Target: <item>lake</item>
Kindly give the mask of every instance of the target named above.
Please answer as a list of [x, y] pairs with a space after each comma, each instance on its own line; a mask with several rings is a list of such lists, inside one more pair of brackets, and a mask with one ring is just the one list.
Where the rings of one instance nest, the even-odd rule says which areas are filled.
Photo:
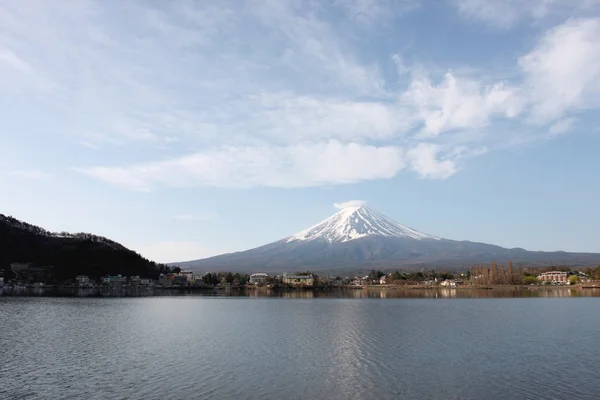
[[572, 296], [549, 298], [530, 297], [464, 298], [391, 296], [385, 299], [356, 295], [294, 296], [174, 296], [152, 297], [0, 297], [0, 399], [412, 399], [597, 399], [600, 388], [598, 369], [600, 362], [600, 303], [598, 297]]

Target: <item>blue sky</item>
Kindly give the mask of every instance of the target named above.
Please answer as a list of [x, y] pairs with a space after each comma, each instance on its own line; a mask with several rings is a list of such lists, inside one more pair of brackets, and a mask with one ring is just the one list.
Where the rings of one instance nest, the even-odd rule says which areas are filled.
[[79, 1], [7, 0], [0, 3], [0, 212], [57, 231], [85, 231], [108, 236], [159, 262], [186, 260], [254, 247], [292, 234], [336, 212], [332, 204], [361, 199], [375, 209], [418, 230], [451, 239], [465, 239], [536, 250], [600, 251], [600, 130], [600, 0], [490, 0], [174, 1]]

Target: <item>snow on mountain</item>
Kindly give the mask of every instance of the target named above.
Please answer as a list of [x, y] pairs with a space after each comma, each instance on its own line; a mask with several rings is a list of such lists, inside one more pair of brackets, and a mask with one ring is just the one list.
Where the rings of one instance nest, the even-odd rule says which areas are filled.
[[484, 243], [443, 239], [417, 231], [359, 204], [343, 204], [348, 206], [329, 218], [290, 237], [247, 250], [211, 257], [206, 259], [172, 263], [183, 268], [203, 272], [223, 271], [280, 273], [286, 271], [338, 271], [382, 269], [415, 268], [467, 268], [471, 265], [494, 262], [503, 263], [511, 261], [524, 265], [596, 265], [600, 259], [600, 254], [553, 252], [533, 252], [518, 248], [510, 249]]
[[347, 207], [325, 220], [302, 231], [289, 238], [286, 242], [303, 241], [309, 241], [323, 239], [330, 243], [340, 243], [372, 235], [376, 235], [389, 237], [410, 238], [419, 240], [428, 239], [439, 240], [440, 238], [421, 232], [405, 226], [363, 205], [359, 206]]

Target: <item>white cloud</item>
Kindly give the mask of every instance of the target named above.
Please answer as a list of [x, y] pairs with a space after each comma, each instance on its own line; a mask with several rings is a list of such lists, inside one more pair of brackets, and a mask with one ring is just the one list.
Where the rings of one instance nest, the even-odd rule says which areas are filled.
[[366, 205], [367, 202], [363, 200], [352, 200], [348, 201], [339, 203], [334, 203], [333, 206], [337, 209], [343, 209], [351, 207], [359, 207], [365, 205]]
[[489, 23], [498, 28], [509, 28], [522, 20], [537, 21], [552, 17], [579, 15], [596, 11], [600, 8], [600, 0], [452, 0], [458, 8], [460, 14], [465, 17], [474, 19]]
[[353, 143], [344, 144], [334, 141], [324, 143], [295, 145], [286, 147], [263, 146], [238, 148], [228, 147], [159, 162], [120, 167], [95, 167], [78, 170], [83, 173], [104, 181], [140, 191], [148, 191], [157, 186], [180, 187], [196, 187], [200, 186], [234, 188], [265, 187], [295, 188], [353, 183], [367, 180], [391, 178], [407, 167], [424, 178], [435, 179], [445, 179], [458, 171], [456, 161], [464, 157], [467, 151], [464, 147], [445, 149], [439, 145], [423, 143], [407, 150], [401, 147], [389, 146], [378, 147]]
[[525, 90], [529, 95], [529, 101], [531, 105], [531, 118], [537, 123], [546, 123], [559, 119], [568, 111], [600, 107], [600, 18], [594, 19], [573, 19], [547, 32], [541, 39], [533, 51], [519, 59], [519, 64], [525, 76]]
[[438, 156], [441, 150], [441, 146], [429, 143], [420, 143], [418, 146], [408, 151], [408, 159], [412, 169], [416, 171], [422, 178], [437, 179], [444, 179], [449, 177], [457, 172], [458, 168], [455, 161], [447, 159], [448, 160], [439, 160]]
[[570, 131], [575, 121], [575, 118], [565, 118], [561, 120], [560, 120], [551, 126], [549, 130], [550, 135], [553, 136], [561, 134]]
[[0, 49], [0, 66], [4, 64], [23, 74], [29, 74], [33, 72], [33, 68], [25, 61], [12, 51], [9, 49]]
[[404, 150], [393, 146], [381, 147], [370, 146], [353, 143], [343, 144], [335, 140], [323, 143], [313, 144], [301, 144], [284, 147], [266, 145], [254, 147], [225, 147], [165, 161], [122, 167], [92, 167], [80, 171], [98, 179], [138, 190], [149, 190], [158, 184], [173, 187], [186, 187], [203, 186], [240, 188], [257, 186], [290, 188], [358, 182], [363, 180], [391, 178], [405, 167]]
[[[317, 84], [321, 87], [328, 87], [354, 94], [367, 95], [378, 94], [382, 92], [383, 79], [379, 67], [374, 64], [370, 65], [358, 62], [347, 44], [337, 36], [330, 25], [316, 16], [323, 6], [317, 2], [304, 2], [296, 3], [284, 0], [257, 0], [254, 4], [253, 12], [260, 18], [262, 23], [286, 39], [286, 58], [291, 67], [303, 76], [309, 71], [308, 75], [317, 78]], [[290, 53], [295, 56], [289, 57]]]
[[[568, 130], [570, 113], [597, 107], [600, 96], [600, 55], [598, 19], [571, 20], [545, 33], [529, 54], [522, 56], [506, 82], [475, 69], [429, 71], [393, 48], [388, 55], [363, 50], [351, 39], [376, 28], [384, 14], [402, 14], [418, 4], [414, 1], [340, 0], [334, 3], [257, 0], [245, 5], [228, 0], [212, 4], [192, 2], [124, 4], [116, 19], [112, 3], [92, 0], [69, 7], [38, 1], [34, 7], [23, 2], [0, 2], [0, 66], [20, 71], [31, 70], [48, 84], [41, 93], [20, 73], [10, 75], [7, 94], [24, 94], [31, 114], [44, 105], [60, 124], [52, 129], [70, 136], [71, 141], [95, 149], [88, 165], [78, 165], [78, 170], [92, 177], [136, 190], [151, 190], [157, 187], [301, 187], [340, 184], [390, 178], [407, 169], [425, 178], [444, 179], [460, 170], [460, 162], [494, 148], [498, 142], [512, 140], [513, 130], [528, 136], [532, 125], [547, 134]], [[456, 2], [464, 15], [483, 19], [508, 7], [509, 23], [515, 2], [465, 0]], [[558, 1], [545, 1], [545, 8], [526, 7], [530, 16], [555, 13]], [[344, 10], [342, 27], [329, 15]], [[359, 29], [347, 23], [347, 19], [365, 22]], [[511, 125], [511, 132], [505, 132], [503, 123]], [[23, 32], [21, 26], [36, 26]]]
[[456, 129], [467, 130], [481, 128], [488, 124], [491, 117], [496, 116], [507, 118], [513, 118], [521, 112], [522, 105], [518, 94], [518, 90], [499, 83], [487, 86], [481, 82], [473, 80], [456, 78], [452, 73], [448, 72], [441, 83], [437, 85], [433, 84], [427, 77], [419, 77], [413, 80], [408, 91], [404, 95], [409, 104], [413, 104], [424, 126], [422, 132], [424, 136], [437, 136], [443, 132]]

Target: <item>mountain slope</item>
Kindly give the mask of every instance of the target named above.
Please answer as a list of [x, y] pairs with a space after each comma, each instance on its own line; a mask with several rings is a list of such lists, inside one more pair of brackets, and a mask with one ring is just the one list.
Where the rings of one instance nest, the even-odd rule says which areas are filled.
[[254, 249], [204, 259], [172, 264], [202, 272], [229, 270], [251, 272], [278, 272], [310, 269], [314, 271], [328, 271], [379, 268], [383, 269], [419, 267], [423, 266], [451, 268], [466, 267], [476, 263], [513, 261], [529, 265], [544, 265], [557, 264], [586, 265], [600, 263], [600, 254], [555, 252], [533, 252], [518, 248], [508, 249], [489, 244], [466, 241], [456, 241], [439, 238], [405, 226], [364, 206], [344, 209], [327, 219], [292, 236]]
[[107, 274], [138, 275], [146, 277], [157, 277], [159, 273], [159, 266], [120, 244], [106, 238], [86, 233], [71, 234], [67, 233], [52, 233], [41, 228], [4, 215], [0, 214], [0, 270], [8, 271], [10, 264], [14, 262], [32, 263], [41, 266], [53, 266], [53, 279], [60, 281], [67, 279], [71, 279], [80, 274], [87, 275], [96, 279]]
[[385, 237], [411, 238], [420, 240], [423, 239], [438, 239], [440, 238], [420, 232], [400, 224], [389, 218], [364, 206], [350, 207], [343, 209], [337, 213], [323, 221], [304, 230], [289, 238], [287, 242], [323, 239], [330, 243], [339, 242], [341, 243], [355, 239], [362, 238], [371, 235], [377, 235]]

